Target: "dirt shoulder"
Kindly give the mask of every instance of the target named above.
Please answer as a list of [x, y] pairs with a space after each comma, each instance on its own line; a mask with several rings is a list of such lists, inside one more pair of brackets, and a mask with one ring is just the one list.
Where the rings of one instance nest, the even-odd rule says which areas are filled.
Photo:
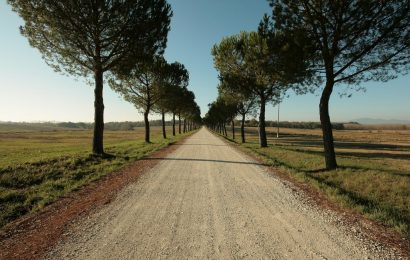
[[78, 218], [86, 216], [91, 212], [110, 202], [116, 195], [121, 190], [127, 185], [136, 181], [145, 172], [156, 165], [159, 162], [155, 160], [149, 160], [150, 157], [162, 157], [176, 149], [177, 145], [184, 142], [184, 140], [180, 141], [152, 154], [146, 158], [137, 161], [125, 167], [83, 187], [79, 191], [73, 192], [67, 196], [60, 199], [38, 212], [25, 216], [11, 223], [0, 230], [0, 259], [37, 259], [42, 258], [47, 250], [63, 237], [66, 227], [73, 221]]
[[314, 205], [307, 198], [305, 193], [292, 183], [270, 173], [270, 169], [228, 145], [204, 128], [188, 139], [173, 152], [164, 157], [154, 157], [150, 159], [161, 161], [139, 179], [122, 190], [111, 203], [72, 224], [67, 232], [67, 236], [48, 252], [47, 259], [159, 259], [163, 258], [180, 259], [400, 259], [398, 252], [392, 248], [361, 236], [360, 226], [344, 222], [344, 217], [337, 212]]
[[356, 236], [360, 237], [361, 240], [374, 241], [384, 248], [391, 248], [396, 252], [396, 256], [401, 257], [404, 259], [410, 259], [410, 241], [401, 234], [389, 228], [378, 222], [369, 219], [358, 212], [340, 205], [330, 200], [324, 193], [308, 184], [300, 181], [293, 177], [287, 172], [279, 168], [265, 164], [265, 161], [261, 157], [241, 146], [221, 137], [221, 138], [225, 143], [238, 149], [243, 153], [250, 157], [254, 160], [268, 167], [270, 174], [292, 184], [295, 192], [299, 192], [306, 200], [318, 207], [326, 211], [330, 211], [340, 216], [340, 223], [345, 226], [350, 227], [351, 232]]

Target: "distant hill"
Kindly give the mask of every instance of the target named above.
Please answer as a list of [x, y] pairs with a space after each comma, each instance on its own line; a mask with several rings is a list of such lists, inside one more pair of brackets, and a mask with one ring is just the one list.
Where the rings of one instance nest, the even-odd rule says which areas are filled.
[[351, 121], [357, 122], [361, 124], [368, 124], [372, 125], [379, 124], [410, 124], [410, 120], [391, 119], [385, 119], [367, 118], [359, 118], [361, 119], [356, 119]]

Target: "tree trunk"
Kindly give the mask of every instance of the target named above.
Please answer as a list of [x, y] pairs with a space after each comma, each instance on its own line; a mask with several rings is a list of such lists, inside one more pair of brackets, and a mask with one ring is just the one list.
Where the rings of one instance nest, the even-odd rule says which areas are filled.
[[95, 97], [94, 106], [95, 110], [94, 119], [93, 145], [92, 150], [94, 154], [103, 155], [104, 153], [103, 143], [104, 121], [104, 114], [103, 91], [103, 72], [102, 68], [97, 68], [95, 71], [95, 86], [94, 93]]
[[172, 128], [173, 131], [172, 132], [174, 137], [176, 135], [175, 131], [176, 133], [175, 128], [175, 113], [173, 113], [173, 125], [172, 126], [173, 130]]
[[162, 126], [163, 138], [165, 139], [167, 138], [166, 135], [165, 118], [165, 113], [166, 112], [162, 111]]
[[149, 112], [147, 110], [145, 113], [144, 111], [144, 115], [145, 131], [145, 141], [146, 143], [150, 143], [150, 128], [148, 116]]
[[328, 79], [320, 100], [319, 111], [320, 109], [320, 117], [323, 136], [324, 149], [325, 161], [327, 170], [332, 170], [337, 168], [336, 155], [335, 155], [333, 135], [332, 127], [329, 114], [329, 102], [331, 94], [333, 90], [334, 83], [333, 79]]
[[233, 118], [231, 122], [232, 128], [232, 137], [234, 141], [235, 139], [235, 127], [234, 120]]
[[187, 129], [186, 125], [187, 123], [185, 118], [184, 117], [183, 124], [183, 133], [186, 133]]
[[223, 124], [224, 134], [226, 136], [228, 136], [226, 127], [226, 123]]
[[265, 117], [265, 111], [266, 101], [264, 96], [261, 96], [260, 105], [259, 124], [259, 135], [260, 147], [267, 147], [267, 142], [266, 131], [265, 126], [266, 128]]
[[241, 129], [241, 139], [242, 143], [245, 143], [245, 114], [242, 114]]
[[179, 112], [178, 117], [178, 119], [179, 131], [178, 131], [180, 135], [181, 133], [181, 116]]

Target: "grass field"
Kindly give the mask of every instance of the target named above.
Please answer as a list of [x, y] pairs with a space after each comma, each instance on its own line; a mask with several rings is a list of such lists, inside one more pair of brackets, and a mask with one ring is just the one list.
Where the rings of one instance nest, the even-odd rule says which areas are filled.
[[[281, 129], [280, 139], [276, 138], [276, 129], [268, 128], [268, 148], [259, 148], [257, 128], [247, 128], [247, 143], [240, 146], [261, 158], [267, 163], [272, 164], [286, 172], [298, 180], [308, 183], [314, 187], [323, 191], [332, 200], [340, 204], [354, 209], [363, 213], [369, 217], [395, 229], [410, 238], [410, 130], [344, 130], [334, 131], [335, 143], [339, 169], [332, 171], [323, 171], [324, 161], [321, 134], [321, 130]], [[238, 134], [237, 141], [241, 138]]]
[[410, 125], [402, 124], [382, 124], [368, 125], [356, 124], [352, 124], [346, 123], [348, 124], [344, 124], [345, 129], [348, 130], [410, 130]]
[[90, 155], [92, 136], [92, 131], [86, 130], [71, 131], [59, 129], [19, 129], [15, 128], [10, 131], [0, 131], [0, 227], [24, 214], [38, 210], [60, 197], [119, 168], [155, 151], [160, 149], [181, 138], [186, 135], [181, 135], [164, 140], [159, 128], [153, 127], [152, 132], [152, 144], [146, 144], [143, 137], [144, 131], [142, 127], [133, 131], [105, 131], [104, 139], [106, 152], [114, 156], [104, 159]]

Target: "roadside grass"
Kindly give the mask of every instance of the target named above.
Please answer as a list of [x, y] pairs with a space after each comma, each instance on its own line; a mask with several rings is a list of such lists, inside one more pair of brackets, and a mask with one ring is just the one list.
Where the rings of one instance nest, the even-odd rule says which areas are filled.
[[163, 139], [159, 128], [152, 128], [152, 143], [146, 144], [143, 140], [143, 128], [132, 131], [105, 131], [105, 150], [110, 156], [103, 158], [90, 154], [92, 132], [87, 130], [81, 131], [64, 131], [12, 133], [0, 133], [0, 228], [22, 215], [36, 211], [65, 195], [120, 168], [175, 142], [190, 134], [189, 133]]
[[239, 145], [242, 149], [255, 155], [266, 163], [278, 168], [298, 181], [306, 183], [323, 192], [333, 201], [344, 207], [348, 207], [365, 214], [368, 218], [378, 221], [410, 238], [410, 131], [365, 131], [345, 130], [335, 131], [335, 143], [339, 169], [332, 171], [323, 170], [324, 162], [320, 130], [283, 129], [279, 139], [276, 138], [275, 128], [268, 128], [268, 148], [259, 148], [257, 128], [247, 128], [247, 143], [240, 145], [239, 134], [234, 142], [230, 136], [225, 138]]

